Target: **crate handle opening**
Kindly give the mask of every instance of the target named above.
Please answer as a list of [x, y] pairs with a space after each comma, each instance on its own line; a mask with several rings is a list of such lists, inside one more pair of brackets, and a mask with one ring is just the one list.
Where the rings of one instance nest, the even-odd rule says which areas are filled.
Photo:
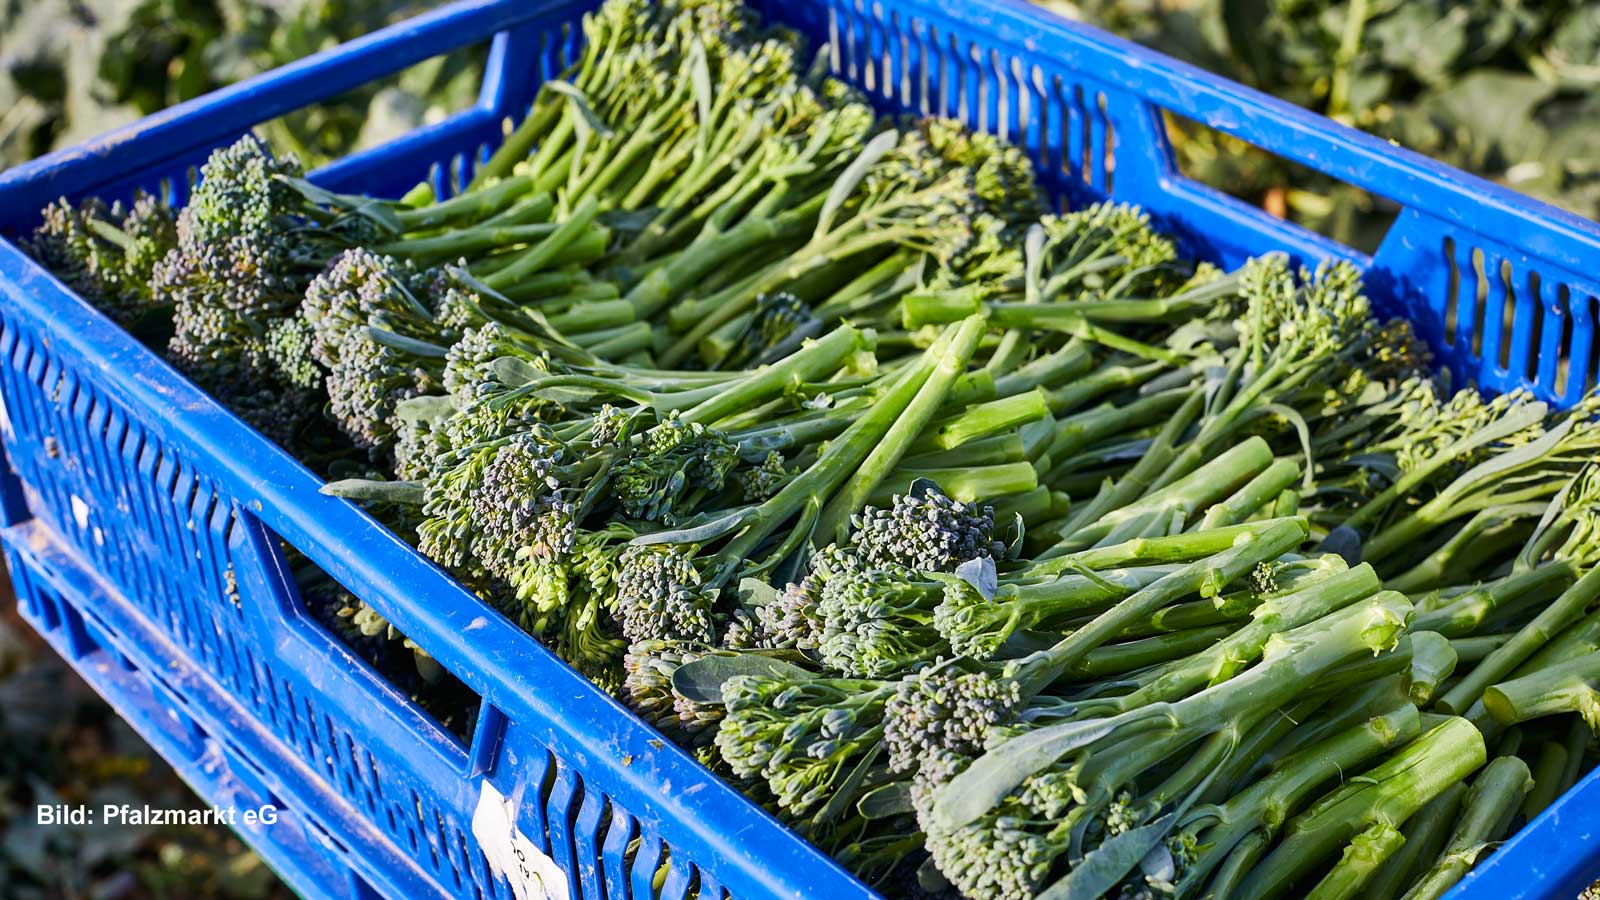
[[[414, 717], [417, 734], [455, 770], [466, 772], [469, 766], [469, 744], [475, 737], [498, 740], [495, 730], [478, 727], [491, 707], [447, 665], [432, 655], [422, 641], [394, 630], [363, 598], [360, 592], [329, 575], [314, 553], [307, 553], [278, 535], [247, 509], [237, 506], [228, 544], [241, 603], [265, 603], [271, 608], [267, 615], [250, 617], [255, 622], [289, 630], [293, 638], [315, 646], [318, 655], [343, 659], [346, 671], [360, 675], [365, 689], [384, 694]], [[402, 686], [412, 683], [429, 688], [417, 694], [427, 698], [426, 704], [413, 699]]]

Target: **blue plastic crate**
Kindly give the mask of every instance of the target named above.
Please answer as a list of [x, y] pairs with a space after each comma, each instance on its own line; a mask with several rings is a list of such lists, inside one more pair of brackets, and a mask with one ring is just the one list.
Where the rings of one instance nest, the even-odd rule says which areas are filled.
[[[517, 804], [517, 828], [562, 869], [570, 898], [871, 897], [872, 893], [624, 710], [354, 506], [318, 493], [319, 482], [0, 238], [0, 427], [13, 472], [0, 479], [0, 533], [25, 615], [211, 800], [245, 807], [271, 804], [284, 811], [279, 825], [244, 832], [296, 889], [313, 898], [509, 898], [507, 883], [492, 876], [470, 825], [485, 782]], [[1454, 370], [1493, 390], [1521, 386], [1568, 406], [1597, 380], [1600, 229], [1589, 223], [1125, 42], [1010, 0], [765, 1], [768, 14], [833, 46], [833, 68], [889, 110], [956, 115], [1028, 148], [1052, 194], [1069, 203], [1109, 196], [1143, 205], [1195, 252], [1229, 265], [1267, 250], [1355, 260], [1385, 311], [1407, 315]], [[577, 49], [583, 2], [468, 0], [148, 118], [91, 142], [0, 174], [0, 230], [14, 238], [57, 196], [123, 198], [140, 186], [180, 200], [205, 155], [257, 124], [466, 44], [494, 38], [484, 88], [472, 109], [316, 173], [322, 185], [395, 195], [425, 177], [449, 195]], [[1180, 175], [1166, 140], [1163, 111], [1173, 112], [1385, 197], [1403, 210], [1375, 255], [1358, 254]], [[287, 572], [278, 539], [299, 549], [416, 641], [484, 699], [471, 741], [461, 742], [369, 669], [306, 614]], [[1568, 898], [1600, 872], [1600, 777], [1592, 775], [1471, 874], [1456, 896]]]

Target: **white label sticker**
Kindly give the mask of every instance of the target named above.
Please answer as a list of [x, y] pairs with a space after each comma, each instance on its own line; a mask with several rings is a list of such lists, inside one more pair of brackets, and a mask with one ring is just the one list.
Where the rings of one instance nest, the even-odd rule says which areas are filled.
[[570, 900], [567, 876], [555, 862], [517, 829], [514, 804], [486, 780], [481, 783], [480, 797], [472, 820], [472, 831], [493, 870], [507, 878], [517, 900]]

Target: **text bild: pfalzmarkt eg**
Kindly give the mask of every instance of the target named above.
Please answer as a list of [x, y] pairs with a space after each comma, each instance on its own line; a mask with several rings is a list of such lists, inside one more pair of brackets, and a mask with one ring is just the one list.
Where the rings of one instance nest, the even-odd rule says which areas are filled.
[[38, 823], [42, 825], [59, 824], [94, 824], [97, 818], [99, 824], [139, 826], [206, 825], [271, 825], [277, 823], [279, 812], [273, 805], [243, 809], [233, 807], [179, 808], [158, 808], [120, 804], [103, 804], [97, 814], [92, 807], [61, 805], [41, 805], [38, 809]]

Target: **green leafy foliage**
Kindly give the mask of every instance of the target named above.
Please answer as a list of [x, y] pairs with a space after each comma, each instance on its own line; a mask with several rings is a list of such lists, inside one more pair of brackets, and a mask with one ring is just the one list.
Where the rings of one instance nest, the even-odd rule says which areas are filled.
[[[432, 6], [431, 0], [294, 0], [284, 3], [242, 0], [14, 0], [0, 4], [0, 33], [6, 36], [0, 85], [0, 168], [26, 161], [49, 150], [70, 145], [173, 104], [297, 60]], [[467, 51], [424, 62], [391, 79], [268, 123], [262, 130], [276, 146], [293, 151], [311, 166], [403, 133], [472, 101], [481, 67], [480, 53]]]
[[[1111, 30], [1442, 161], [1485, 176], [1590, 218], [1600, 217], [1600, 51], [1600, 8], [1584, 0], [1520, 0], [1516, 2], [1411, 0], [1035, 0], [1046, 8]], [[1192, 176], [1349, 242], [1369, 245], [1384, 219], [1373, 198], [1218, 134], [1174, 122], [1183, 168]]]

